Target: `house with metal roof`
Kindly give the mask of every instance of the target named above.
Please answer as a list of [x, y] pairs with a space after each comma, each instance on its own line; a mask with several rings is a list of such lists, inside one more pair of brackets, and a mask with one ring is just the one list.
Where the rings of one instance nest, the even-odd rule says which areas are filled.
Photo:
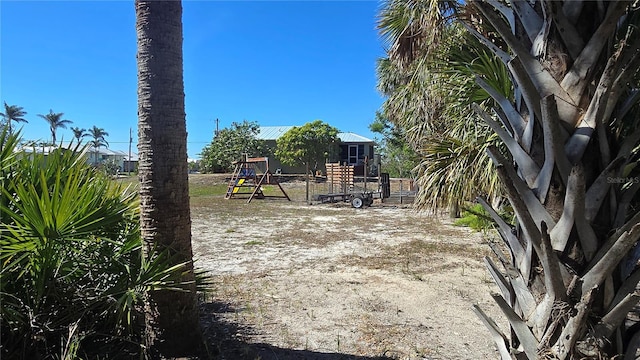
[[[355, 169], [355, 175], [363, 175], [365, 170], [365, 159], [369, 159], [371, 164], [374, 157], [375, 142], [369, 138], [350, 132], [341, 132], [336, 135], [340, 140], [340, 153], [336, 155], [336, 158], [326, 160], [330, 162], [339, 162], [342, 164], [354, 165]], [[256, 138], [260, 140], [264, 140], [269, 148], [276, 149], [276, 140], [295, 126], [261, 126]], [[282, 165], [277, 158], [273, 159], [269, 158], [269, 166], [272, 171], [279, 169], [284, 173], [305, 173], [304, 167], [300, 167], [294, 168]], [[324, 164], [318, 164], [317, 169], [324, 172], [325, 170]]]
[[[87, 163], [96, 166], [102, 165], [109, 162], [115, 164], [120, 171], [136, 171], [138, 163], [138, 155], [134, 153], [129, 154], [125, 152], [102, 147], [97, 149], [93, 147], [89, 146], [85, 149], [84, 156]], [[71, 150], [76, 149], [77, 144], [69, 143], [58, 146], [26, 145], [16, 150], [29, 156], [33, 153], [43, 154], [47, 156], [55, 150], [59, 148]]]

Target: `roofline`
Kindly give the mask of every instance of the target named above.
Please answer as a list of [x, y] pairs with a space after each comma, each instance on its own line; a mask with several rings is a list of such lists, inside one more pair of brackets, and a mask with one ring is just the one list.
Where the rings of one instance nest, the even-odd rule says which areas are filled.
[[[260, 140], [270, 141], [271, 140], [276, 140], [281, 137], [284, 133], [283, 131], [278, 137], [260, 138], [260, 129], [264, 128], [284, 130], [286, 129], [288, 130], [295, 127], [300, 127], [298, 126], [287, 126], [258, 126], [258, 134], [257, 138]], [[354, 135], [360, 137], [364, 139], [363, 141], [340, 141], [346, 143], [368, 143], [375, 144], [375, 140], [370, 139], [366, 137], [353, 132], [345, 132], [339, 131], [337, 135], [339, 139], [341, 134], [348, 135]]]

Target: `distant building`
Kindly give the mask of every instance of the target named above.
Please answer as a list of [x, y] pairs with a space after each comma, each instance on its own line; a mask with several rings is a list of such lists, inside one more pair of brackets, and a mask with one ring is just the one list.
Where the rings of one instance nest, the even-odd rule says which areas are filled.
[[[130, 158], [128, 153], [122, 151], [112, 150], [105, 148], [96, 149], [92, 147], [88, 147], [85, 153], [86, 163], [93, 165], [100, 165], [108, 162], [112, 162], [116, 164], [120, 171], [128, 172], [129, 171], [136, 171], [138, 164], [138, 155], [132, 152]], [[24, 146], [18, 150], [27, 154], [38, 153], [47, 156], [59, 147], [55, 146], [37, 146]], [[62, 148], [67, 149], [71, 149], [75, 147], [74, 143], [69, 145], [63, 145]]]
[[[335, 158], [325, 159], [330, 162], [339, 162], [343, 164], [355, 165], [355, 175], [362, 175], [364, 172], [364, 165], [366, 157], [371, 163], [374, 156], [375, 141], [351, 132], [341, 132], [337, 135], [340, 140], [340, 152]], [[264, 126], [259, 128], [257, 139], [265, 141], [268, 147], [275, 150], [277, 139], [295, 126]], [[269, 167], [273, 173], [278, 169], [283, 173], [305, 173], [305, 166], [295, 167], [290, 167], [281, 164], [278, 159], [273, 156], [269, 158]], [[325, 170], [324, 164], [318, 164], [317, 169], [324, 172]]]
[[138, 161], [138, 155], [132, 152], [130, 159], [128, 153], [123, 151], [113, 150], [106, 148], [100, 148], [96, 149], [90, 146], [87, 151], [87, 163], [94, 165], [100, 165], [108, 162], [112, 162], [116, 164], [121, 172], [137, 171]]

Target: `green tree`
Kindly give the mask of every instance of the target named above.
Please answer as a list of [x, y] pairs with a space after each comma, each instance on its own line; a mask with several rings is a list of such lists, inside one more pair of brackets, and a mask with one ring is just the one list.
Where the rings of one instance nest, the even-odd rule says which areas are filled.
[[90, 129], [88, 130], [88, 134], [92, 139], [88, 142], [94, 150], [94, 164], [98, 164], [99, 149], [104, 146], [104, 147], [108, 147], [109, 145], [105, 138], [105, 137], [109, 135], [103, 128], [99, 128], [95, 125]]
[[307, 174], [306, 179], [306, 200], [309, 201], [309, 183], [310, 167], [317, 163], [321, 163], [339, 152], [339, 141], [337, 129], [319, 120], [315, 120], [300, 127], [294, 127], [277, 139], [275, 154], [282, 164], [292, 166], [305, 165]]
[[256, 138], [259, 131], [258, 123], [245, 120], [241, 123], [233, 122], [229, 128], [225, 128], [219, 131], [210, 144], [204, 147], [200, 155], [201, 159], [201, 169], [205, 172], [229, 172], [233, 170], [233, 162], [238, 161], [243, 159], [245, 155], [250, 156], [269, 156], [269, 151], [264, 142]]
[[135, 0], [137, 42], [139, 165], [141, 220], [141, 235], [145, 252], [150, 253], [156, 250], [167, 253], [171, 262], [182, 267], [182, 282], [190, 285], [180, 291], [164, 289], [147, 291], [145, 308], [146, 340], [146, 355], [151, 358], [172, 358], [198, 355], [202, 344], [192, 252], [187, 159], [187, 139], [185, 107], [184, 102], [182, 8], [181, 1]]
[[316, 120], [299, 127], [293, 127], [279, 138], [276, 143], [275, 155], [283, 164], [291, 166], [305, 165], [308, 167], [317, 162], [323, 162], [329, 156], [336, 155], [339, 151], [339, 141], [337, 129], [320, 120]]
[[197, 160], [195, 161], [189, 161], [188, 165], [189, 171], [190, 173], [195, 172], [200, 172], [201, 170], [201, 160]]
[[54, 113], [50, 108], [50, 112], [46, 115], [38, 114], [38, 116], [44, 119], [49, 125], [52, 138], [52, 144], [55, 145], [56, 143], [56, 133], [58, 128], [66, 128], [67, 124], [72, 124], [72, 120], [62, 119], [64, 113]]
[[404, 129], [400, 126], [395, 125], [391, 122], [379, 112], [376, 112], [376, 119], [369, 126], [370, 130], [375, 133], [379, 134], [383, 137], [378, 142], [378, 152], [381, 156], [381, 166], [384, 171], [389, 173], [391, 177], [405, 177], [411, 174], [419, 163], [419, 154], [411, 146], [409, 141], [407, 141]]
[[[420, 2], [392, 0], [387, 5], [406, 8], [403, 26], [392, 27], [389, 58], [400, 66], [408, 67], [434, 44], [434, 34], [442, 33], [446, 15], [455, 15], [476, 38], [503, 63], [514, 83], [512, 95], [505, 97], [497, 86], [486, 81], [486, 74], [477, 73], [473, 80], [491, 96], [493, 103], [474, 107], [475, 114], [500, 138], [503, 148], [490, 146], [487, 150], [517, 219], [515, 225], [505, 223], [483, 197], [479, 201], [495, 221], [498, 232], [508, 249], [508, 253], [495, 252], [503, 271], [487, 257], [486, 264], [500, 291], [494, 298], [510, 324], [510, 331], [504, 331], [477, 306], [472, 307], [487, 326], [495, 341], [502, 359], [567, 359], [628, 357], [636, 359], [640, 351], [640, 332], [625, 321], [640, 297], [635, 290], [640, 280], [640, 271], [636, 265], [640, 254], [636, 245], [640, 236], [639, 191], [640, 187], [638, 112], [638, 71], [640, 63], [640, 38], [637, 31], [640, 8], [631, 2], [534, 1], [445, 3], [437, 1]], [[447, 12], [444, 5], [462, 6]]]
[[80, 144], [83, 138], [89, 135], [86, 131], [86, 129], [77, 127], [73, 127], [69, 128], [71, 129], [74, 135], [74, 137], [78, 142], [78, 144]]
[[12, 133], [12, 122], [23, 122], [27, 123], [28, 122], [24, 117], [27, 113], [23, 109], [23, 108], [16, 105], [8, 105], [5, 100], [4, 105], [4, 112], [0, 114], [3, 119], [4, 123], [8, 126], [9, 133]]

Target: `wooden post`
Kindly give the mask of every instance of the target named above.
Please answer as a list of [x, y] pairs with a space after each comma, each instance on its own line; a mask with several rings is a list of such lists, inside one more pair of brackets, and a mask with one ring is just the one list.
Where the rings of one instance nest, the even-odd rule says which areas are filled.
[[367, 190], [367, 180], [368, 162], [368, 158], [369, 157], [365, 156], [364, 163], [364, 169], [363, 173], [364, 177], [364, 191], [366, 194]]
[[309, 190], [309, 163], [307, 160], [306, 167], [306, 201], [308, 205], [310, 205]]
[[329, 194], [333, 194], [333, 182], [335, 181], [333, 178], [333, 172], [335, 171], [335, 167], [334, 169], [333, 164], [326, 164], [330, 167], [327, 168], [327, 178], [329, 178], [329, 169], [331, 169], [331, 180], [329, 183]]

